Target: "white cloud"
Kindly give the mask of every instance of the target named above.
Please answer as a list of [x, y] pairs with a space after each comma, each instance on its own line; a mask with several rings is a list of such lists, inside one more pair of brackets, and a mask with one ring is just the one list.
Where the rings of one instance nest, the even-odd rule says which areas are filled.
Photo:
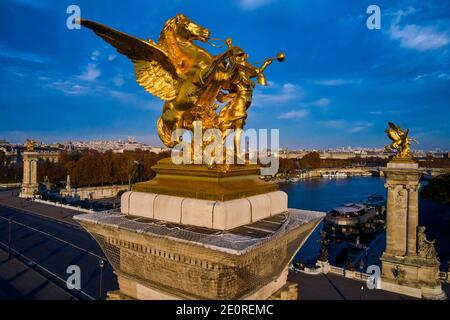
[[433, 72], [420, 74], [413, 78], [413, 81], [417, 81], [424, 78], [432, 78], [437, 79], [446, 80], [450, 79], [450, 75], [447, 73], [440, 71], [437, 71]]
[[123, 85], [125, 81], [122, 75], [118, 75], [113, 78], [113, 80], [114, 84], [119, 87]]
[[368, 129], [374, 125], [373, 123], [363, 121], [351, 122], [348, 121], [343, 119], [338, 119], [334, 120], [330, 120], [319, 122], [327, 128], [332, 129], [344, 130], [349, 133], [356, 133], [364, 131]]
[[271, 0], [240, 0], [240, 4], [243, 9], [246, 10], [253, 10], [266, 5], [270, 4], [273, 1]]
[[412, 80], [416, 81], [421, 79], [427, 76], [427, 74], [421, 74], [417, 76]]
[[12, 59], [35, 63], [43, 64], [46, 63], [52, 63], [52, 59], [49, 57], [44, 55], [28, 52], [18, 51], [10, 48], [0, 43], [0, 56]]
[[48, 86], [50, 87], [58, 90], [69, 95], [79, 95], [86, 94], [89, 90], [89, 88], [75, 83], [73, 81], [67, 80], [58, 80], [53, 82]]
[[115, 54], [112, 54], [108, 55], [107, 59], [109, 60], [107, 61], [112, 61], [118, 56]]
[[314, 105], [318, 107], [324, 107], [328, 106], [331, 102], [331, 100], [327, 98], [321, 98], [313, 102]]
[[373, 126], [373, 123], [364, 122], [360, 122], [355, 124], [349, 128], [348, 127], [347, 132], [352, 133], [358, 133], [366, 130]]
[[403, 16], [411, 14], [415, 12], [414, 8], [409, 7], [407, 11], [400, 11], [396, 13], [396, 16], [391, 25], [389, 31], [389, 36], [395, 40], [399, 40], [402, 47], [419, 51], [424, 51], [438, 49], [450, 43], [450, 35], [446, 32], [441, 32], [434, 27], [430, 26], [419, 26], [415, 24], [405, 24], [404, 26], [400, 26], [400, 22]]
[[334, 129], [341, 129], [347, 126], [348, 125], [346, 121], [344, 120], [328, 120], [320, 122], [322, 124], [327, 128]]
[[432, 78], [437, 79], [446, 80], [450, 79], [450, 75], [447, 73], [440, 71], [436, 71], [434, 72], [426, 73], [417, 75], [417, 76], [412, 80], [417, 81], [423, 78]]
[[405, 108], [396, 108], [398, 109], [385, 110], [381, 110], [369, 111], [368, 114], [376, 116], [387, 115], [397, 115], [403, 113], [407, 113], [411, 111], [411, 109]]
[[100, 55], [101, 54], [100, 51], [96, 50], [92, 52], [91, 55], [91, 60], [96, 61], [98, 60], [98, 58]]
[[290, 83], [285, 83], [282, 87], [278, 89], [276, 93], [263, 93], [258, 90], [255, 91], [253, 99], [253, 106], [263, 106], [261, 105], [276, 106], [281, 105], [291, 101], [297, 101], [302, 99], [305, 94], [301, 87], [295, 85]]
[[326, 79], [324, 80], [314, 80], [313, 83], [318, 85], [329, 86], [341, 86], [349, 84], [358, 84], [362, 82], [362, 80], [358, 79]]
[[146, 98], [142, 98], [136, 94], [130, 93], [114, 90], [108, 90], [108, 94], [113, 97], [117, 100], [125, 104], [126, 106], [133, 107], [140, 109], [158, 111], [162, 111], [162, 103], [155, 98], [152, 99], [151, 97], [147, 95]]
[[309, 113], [307, 110], [294, 110], [292, 111], [286, 112], [281, 114], [278, 118], [281, 119], [296, 119], [308, 117]]
[[85, 81], [94, 81], [101, 75], [101, 71], [98, 69], [96, 64], [89, 63], [81, 75], [77, 76], [77, 78], [78, 78]]

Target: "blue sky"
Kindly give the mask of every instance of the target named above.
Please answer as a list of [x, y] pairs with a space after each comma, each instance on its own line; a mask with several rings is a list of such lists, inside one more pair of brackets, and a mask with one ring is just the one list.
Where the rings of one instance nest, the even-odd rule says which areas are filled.
[[[421, 141], [420, 148], [450, 148], [450, 2], [443, 0], [419, 1], [349, 0], [345, 1], [259, 0], [200, 1], [140, 0], [124, 1], [0, 0], [0, 137], [15, 142], [23, 142], [27, 136], [47, 142], [70, 140], [123, 138], [134, 136], [147, 143], [159, 145], [155, 125], [162, 108], [162, 102], [146, 93], [135, 81], [131, 63], [87, 29], [71, 30], [66, 29], [66, 7], [71, 4], [79, 4], [82, 16], [139, 37], [157, 39], [165, 21], [180, 12], [211, 31], [213, 37], [232, 37], [234, 43], [248, 51], [251, 62], [257, 62], [283, 51], [286, 55], [286, 62], [272, 64], [265, 73], [271, 85], [265, 87], [257, 86], [246, 126], [256, 128], [280, 128], [280, 146], [292, 148], [318, 148], [342, 146], [382, 147], [388, 142], [383, 131], [388, 120], [410, 128], [413, 135]], [[371, 3], [381, 7], [381, 30], [369, 30], [366, 26], [366, 9]]]

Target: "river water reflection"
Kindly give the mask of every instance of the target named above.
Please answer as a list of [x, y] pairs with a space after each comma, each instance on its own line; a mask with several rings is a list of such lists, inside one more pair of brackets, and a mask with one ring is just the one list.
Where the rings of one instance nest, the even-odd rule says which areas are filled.
[[[303, 209], [321, 211], [328, 211], [338, 205], [352, 202], [356, 202], [373, 194], [379, 194], [386, 197], [386, 191], [384, 187], [385, 179], [378, 177], [372, 177], [355, 177], [340, 179], [327, 179], [321, 178], [305, 180], [292, 184], [284, 184], [279, 187], [288, 194], [289, 207]], [[448, 266], [447, 262], [450, 258], [450, 206], [448, 205], [431, 202], [423, 199], [419, 199], [419, 223], [427, 227], [426, 233], [429, 240], [436, 239], [437, 250], [441, 263], [441, 270], [447, 270]], [[323, 225], [319, 225], [297, 255], [296, 260], [300, 260], [305, 261], [311, 259], [317, 259], [320, 247], [317, 241], [320, 239], [320, 231]]]

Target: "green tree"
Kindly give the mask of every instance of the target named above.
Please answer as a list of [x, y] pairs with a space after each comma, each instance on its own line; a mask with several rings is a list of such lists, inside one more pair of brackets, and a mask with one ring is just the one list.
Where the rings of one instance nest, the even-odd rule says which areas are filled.
[[294, 170], [295, 167], [294, 163], [294, 159], [288, 158], [282, 158], [280, 159], [279, 168], [279, 172], [283, 173], [285, 175], [289, 174], [290, 172]]
[[450, 203], [450, 174], [444, 174], [446, 175], [441, 175], [433, 178], [429, 181], [427, 185], [422, 188], [421, 192], [421, 196], [429, 200], [437, 201], [446, 203]]
[[301, 168], [308, 169], [316, 169], [321, 167], [321, 165], [322, 161], [321, 161], [319, 153], [315, 152], [312, 152], [307, 154], [302, 158], [300, 160], [300, 164]]
[[6, 156], [4, 151], [2, 150], [0, 150], [0, 167], [3, 167], [6, 163]]

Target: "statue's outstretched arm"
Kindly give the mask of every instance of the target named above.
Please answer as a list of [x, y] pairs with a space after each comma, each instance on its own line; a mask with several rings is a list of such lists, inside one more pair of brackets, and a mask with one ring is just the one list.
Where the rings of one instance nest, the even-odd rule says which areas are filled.
[[259, 73], [265, 72], [264, 71], [267, 67], [268, 66], [271, 64], [272, 64], [272, 60], [266, 60], [261, 67], [256, 70], [258, 70], [258, 74]]

